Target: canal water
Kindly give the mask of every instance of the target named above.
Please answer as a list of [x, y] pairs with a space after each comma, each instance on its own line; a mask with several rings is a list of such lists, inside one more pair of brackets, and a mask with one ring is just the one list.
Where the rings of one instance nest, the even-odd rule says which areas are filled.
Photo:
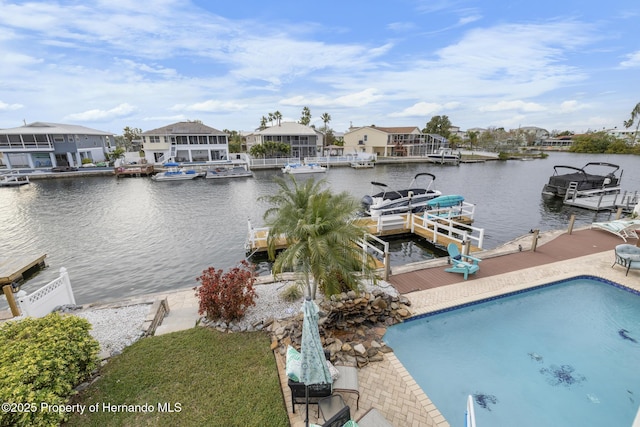
[[[277, 192], [274, 178], [283, 174], [278, 170], [255, 171], [254, 178], [173, 182], [155, 182], [148, 178], [86, 177], [34, 180], [31, 185], [20, 188], [0, 188], [0, 237], [3, 257], [18, 254], [46, 254], [47, 268], [24, 284], [23, 288], [29, 293], [56, 277], [61, 266], [69, 271], [77, 303], [82, 304], [195, 286], [197, 277], [208, 267], [228, 269], [244, 258], [249, 219], [254, 226], [263, 226], [263, 214], [268, 205], [259, 198]], [[623, 170], [622, 187], [626, 190], [640, 190], [640, 159], [636, 156], [551, 153], [548, 158], [531, 161], [498, 161], [450, 166], [422, 163], [379, 165], [372, 169], [357, 170], [347, 167], [331, 167], [322, 177], [333, 192], [346, 191], [359, 199], [372, 191], [371, 181], [383, 182], [393, 188], [405, 188], [417, 172], [430, 172], [436, 176], [435, 188], [446, 194], [461, 194], [468, 202], [476, 204], [475, 226], [485, 229], [484, 249], [490, 249], [537, 229], [542, 231], [566, 228], [571, 214], [577, 214], [576, 226], [613, 219], [613, 214], [566, 207], [559, 201], [551, 202], [541, 197], [541, 189], [558, 164], [580, 167], [590, 161], [605, 161], [621, 165]], [[392, 239], [392, 266], [433, 258], [435, 248], [420, 239]], [[260, 268], [265, 272], [269, 267], [261, 263]]]

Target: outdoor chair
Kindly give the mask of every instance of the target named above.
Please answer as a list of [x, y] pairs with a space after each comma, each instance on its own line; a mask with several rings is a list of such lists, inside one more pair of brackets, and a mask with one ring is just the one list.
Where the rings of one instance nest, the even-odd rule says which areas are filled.
[[391, 423], [375, 408], [370, 408], [357, 422], [358, 427], [393, 427]]
[[349, 421], [350, 421], [350, 407], [346, 405], [342, 397], [336, 394], [319, 400], [318, 404], [319, 414], [325, 422], [322, 427], [332, 427], [336, 426], [341, 427]]
[[359, 409], [359, 393], [358, 372], [356, 367], [337, 365], [335, 366], [339, 373], [338, 377], [333, 384], [333, 392], [344, 393], [354, 393], [357, 399], [356, 404], [357, 409]]
[[627, 276], [630, 269], [640, 269], [640, 247], [635, 246], [630, 244], [620, 244], [615, 247], [615, 260], [612, 266], [612, 268], [617, 264], [618, 264], [626, 268], [625, 276], [626, 274]]
[[628, 238], [639, 238], [636, 230], [640, 229], [640, 220], [612, 220], [614, 221], [602, 222], [596, 222], [592, 223], [591, 228], [594, 228], [606, 231], [616, 235], [622, 238], [626, 242]]
[[480, 268], [478, 264], [481, 260], [478, 258], [460, 253], [458, 246], [454, 243], [449, 243], [447, 249], [452, 267], [445, 269], [446, 272], [461, 273], [464, 275], [464, 280], [467, 280], [469, 274], [475, 274]]

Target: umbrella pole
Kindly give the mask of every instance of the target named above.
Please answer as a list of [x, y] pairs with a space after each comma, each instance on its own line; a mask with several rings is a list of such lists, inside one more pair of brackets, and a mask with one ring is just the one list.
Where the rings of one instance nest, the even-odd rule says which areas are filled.
[[308, 427], [309, 425], [309, 402], [308, 387], [305, 383], [305, 397], [306, 409], [306, 413], [305, 426]]

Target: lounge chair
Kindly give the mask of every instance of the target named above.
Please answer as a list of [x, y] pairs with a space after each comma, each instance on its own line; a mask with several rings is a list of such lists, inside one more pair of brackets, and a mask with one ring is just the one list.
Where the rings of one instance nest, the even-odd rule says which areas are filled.
[[357, 422], [358, 427], [393, 427], [391, 423], [378, 411], [374, 408], [370, 408]]
[[321, 425], [324, 427], [342, 427], [351, 419], [350, 412], [350, 407], [344, 403], [344, 401], [341, 396], [336, 394], [322, 399], [318, 401], [319, 415], [326, 421]]
[[600, 229], [614, 234], [622, 238], [626, 242], [628, 238], [639, 238], [636, 230], [640, 229], [640, 220], [612, 220], [614, 221], [602, 222], [596, 222], [592, 223], [591, 228]]
[[469, 274], [475, 274], [480, 268], [478, 264], [481, 260], [478, 258], [460, 253], [458, 246], [454, 243], [449, 243], [447, 249], [450, 261], [453, 265], [452, 267], [445, 269], [446, 272], [461, 273], [464, 275], [464, 280], [467, 280]]
[[344, 393], [355, 393], [357, 398], [356, 403], [357, 410], [359, 408], [359, 388], [357, 367], [336, 365], [335, 367], [339, 372], [339, 376], [333, 383], [333, 392]]

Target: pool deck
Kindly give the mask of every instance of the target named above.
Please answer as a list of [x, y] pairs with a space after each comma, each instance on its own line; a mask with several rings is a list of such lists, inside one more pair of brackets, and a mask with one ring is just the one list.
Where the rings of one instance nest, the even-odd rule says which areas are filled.
[[[395, 271], [389, 280], [396, 287], [412, 302], [412, 314], [418, 315], [581, 275], [590, 275], [606, 279], [640, 291], [640, 271], [629, 271], [628, 277], [621, 266], [611, 267], [614, 260], [613, 250], [616, 245], [626, 243], [620, 238], [607, 232], [585, 228], [568, 233], [557, 231], [540, 234], [535, 252], [531, 251], [533, 235], [527, 235], [494, 250], [479, 253], [481, 270], [465, 282], [461, 274], [444, 272], [446, 260], [438, 260], [418, 266], [403, 267], [403, 271]], [[377, 408], [393, 426], [429, 426], [446, 427], [450, 426], [428, 397], [428, 391], [420, 388], [393, 353], [387, 353], [384, 361], [372, 363], [359, 370], [360, 398], [359, 410], [356, 411], [355, 398], [346, 394], [342, 397], [352, 409], [352, 418], [356, 420], [372, 407]], [[285, 381], [283, 391], [290, 416], [291, 425], [295, 427], [304, 426], [304, 405], [298, 405], [295, 415], [291, 413], [290, 398]], [[311, 422], [316, 422], [316, 405], [310, 411]], [[460, 405], [460, 419], [463, 419], [465, 404], [463, 400]], [[281, 380], [284, 374], [281, 361], [279, 361]], [[637, 240], [631, 239], [628, 243], [637, 245]], [[454, 420], [454, 426], [461, 424]]]

